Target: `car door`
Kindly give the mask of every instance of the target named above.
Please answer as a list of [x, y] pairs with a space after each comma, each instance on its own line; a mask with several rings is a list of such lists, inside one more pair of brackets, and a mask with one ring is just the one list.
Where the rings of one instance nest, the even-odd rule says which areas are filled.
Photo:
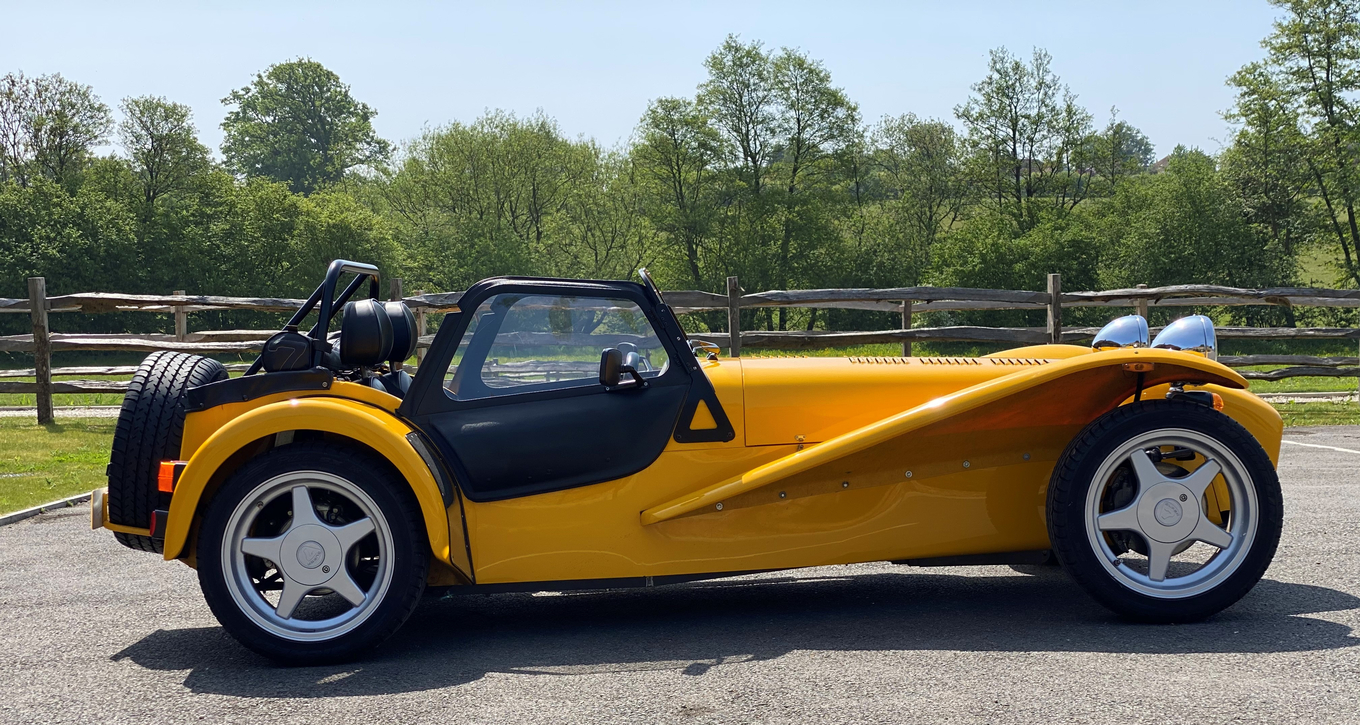
[[[468, 291], [464, 298], [469, 304], [438, 336], [402, 411], [439, 449], [452, 466], [466, 496], [473, 501], [500, 500], [617, 479], [641, 471], [659, 456], [671, 437], [691, 391], [691, 372], [702, 377], [680, 340], [663, 339], [645, 291], [636, 285], [502, 283]], [[642, 381], [608, 390], [599, 380], [601, 352], [609, 347], [623, 350]], [[677, 358], [683, 349], [690, 365]]]

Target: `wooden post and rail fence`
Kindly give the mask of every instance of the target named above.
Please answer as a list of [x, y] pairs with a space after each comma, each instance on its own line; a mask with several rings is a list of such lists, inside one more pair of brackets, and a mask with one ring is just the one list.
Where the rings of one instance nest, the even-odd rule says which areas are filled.
[[[691, 337], [715, 343], [738, 357], [746, 347], [800, 350], [869, 344], [900, 344], [903, 357], [912, 355], [912, 342], [962, 342], [1025, 345], [1089, 340], [1099, 328], [1063, 326], [1063, 308], [1092, 307], [1130, 308], [1146, 318], [1150, 308], [1263, 305], [1360, 308], [1360, 290], [1305, 288], [1243, 289], [1209, 285], [1185, 285], [1094, 291], [1063, 292], [1060, 275], [1050, 274], [1045, 291], [928, 287], [857, 289], [782, 290], [743, 294], [737, 277], [727, 277], [726, 295], [692, 290], [662, 292], [677, 314], [726, 311], [728, 330], [739, 330], [742, 309], [770, 307], [834, 308], [888, 312], [900, 315], [899, 329], [874, 331], [782, 331], [696, 332]], [[53, 381], [58, 377], [131, 374], [136, 366], [51, 368], [52, 353], [77, 350], [147, 352], [173, 350], [209, 355], [257, 353], [274, 330], [189, 331], [189, 314], [202, 311], [245, 310], [264, 312], [294, 312], [305, 300], [188, 295], [181, 289], [170, 295], [80, 293], [48, 297], [44, 277], [28, 278], [28, 299], [0, 299], [0, 312], [29, 314], [32, 334], [0, 337], [0, 352], [32, 354], [32, 369], [0, 370], [0, 393], [35, 394], [38, 422], [53, 421], [52, 394], [123, 392], [127, 382], [100, 380]], [[1360, 356], [1249, 355], [1219, 357], [1230, 367], [1281, 365], [1280, 369], [1242, 372], [1248, 379], [1275, 380], [1291, 377], [1360, 377]], [[174, 334], [129, 333], [125, 334], [52, 333], [49, 326], [50, 313], [97, 314], [124, 310], [172, 315]], [[913, 327], [914, 316], [927, 311], [1046, 310], [1047, 324], [1042, 328], [1010, 328], [975, 326]], [[1360, 352], [1360, 328], [1262, 327], [1218, 327], [1219, 339], [1292, 340], [1350, 340]], [[433, 336], [427, 333], [427, 315], [457, 311], [460, 292], [403, 295], [401, 279], [390, 280], [389, 298], [404, 300], [415, 314], [421, 340], [416, 359], [421, 360]], [[33, 377], [35, 381], [5, 381], [6, 377]], [[243, 364], [227, 366], [234, 372], [249, 367]]]

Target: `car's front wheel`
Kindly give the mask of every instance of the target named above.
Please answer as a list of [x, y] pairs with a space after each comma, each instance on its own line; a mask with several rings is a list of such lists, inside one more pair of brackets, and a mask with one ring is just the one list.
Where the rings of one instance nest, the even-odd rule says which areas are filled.
[[280, 662], [305, 664], [351, 659], [389, 637], [409, 616], [423, 591], [428, 565], [428, 547], [418, 509], [407, 488], [383, 462], [332, 444], [301, 443], [281, 447], [247, 463], [224, 484], [211, 503], [199, 536], [197, 555], [199, 581], [208, 604], [223, 627], [246, 647]]
[[1282, 526], [1282, 498], [1274, 466], [1258, 442], [1239, 423], [1207, 406], [1180, 400], [1157, 400], [1123, 406], [1089, 425], [1071, 444], [1056, 467], [1049, 487], [1048, 524], [1051, 543], [1065, 570], [1101, 603], [1123, 615], [1146, 621], [1193, 621], [1212, 615], [1242, 598], [1263, 575], [1275, 552]]

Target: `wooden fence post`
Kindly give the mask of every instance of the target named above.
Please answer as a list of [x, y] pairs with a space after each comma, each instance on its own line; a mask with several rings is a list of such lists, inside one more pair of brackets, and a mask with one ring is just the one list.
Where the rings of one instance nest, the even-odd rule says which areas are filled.
[[740, 356], [741, 349], [740, 316], [740, 308], [741, 294], [737, 276], [728, 276], [727, 281], [728, 312], [729, 344], [730, 356], [736, 358]]
[[28, 277], [29, 306], [32, 325], [33, 351], [35, 366], [37, 423], [46, 425], [54, 422], [54, 415], [52, 395], [51, 356], [48, 322], [48, 308], [44, 277]]
[[[1135, 300], [1135, 312], [1146, 320], [1148, 319], [1149, 301], [1145, 298]], [[1137, 284], [1136, 289], [1147, 289], [1149, 285], [1145, 284]]]
[[[391, 278], [389, 281], [389, 297], [390, 301], [402, 301], [403, 297], [402, 282], [402, 278]], [[402, 369], [405, 361], [394, 361], [391, 366], [393, 371], [398, 371]]]
[[[417, 333], [418, 337], [422, 337], [426, 335], [426, 310], [423, 306], [416, 309], [415, 313], [417, 324]], [[416, 354], [418, 366], [422, 364], [425, 356], [426, 348], [418, 346]], [[418, 297], [422, 296], [426, 293], [421, 290], [416, 290], [414, 295]]]
[[1047, 289], [1050, 298], [1048, 308], [1047, 329], [1051, 344], [1059, 344], [1061, 340], [1062, 328], [1061, 281], [1060, 274], [1054, 273], [1047, 276]]
[[[173, 306], [174, 322], [174, 329], [175, 339], [180, 342], [187, 341], [187, 313], [184, 306]], [[172, 294], [179, 296], [185, 296], [186, 290], [175, 290]]]
[[[904, 300], [901, 304], [901, 329], [906, 330], [910, 330], [912, 326], [912, 313], [913, 301], [909, 300]], [[903, 357], [912, 357], [912, 344], [909, 339], [903, 341], [901, 347], [901, 353]]]

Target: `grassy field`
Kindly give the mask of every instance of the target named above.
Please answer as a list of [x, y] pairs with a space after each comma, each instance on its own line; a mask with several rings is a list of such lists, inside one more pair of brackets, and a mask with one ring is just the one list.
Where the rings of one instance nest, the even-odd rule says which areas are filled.
[[41, 426], [28, 418], [0, 418], [0, 514], [27, 508], [88, 491], [106, 484], [105, 471], [115, 424], [115, 419], [58, 419], [57, 423]]
[[1319, 401], [1305, 403], [1277, 403], [1272, 405], [1281, 413], [1286, 427], [1330, 425], [1360, 425], [1360, 402], [1327, 402]]

